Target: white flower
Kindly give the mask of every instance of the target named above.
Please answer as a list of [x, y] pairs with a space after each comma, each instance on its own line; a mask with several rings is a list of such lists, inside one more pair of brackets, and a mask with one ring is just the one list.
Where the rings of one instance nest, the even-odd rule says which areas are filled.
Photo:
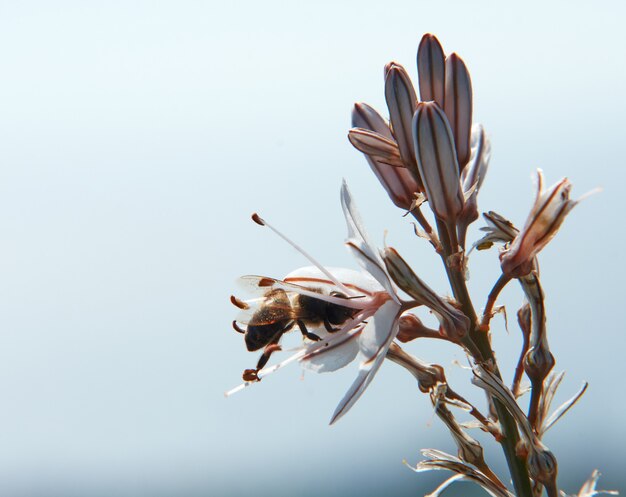
[[[347, 247], [355, 256], [365, 272], [339, 268], [324, 268], [303, 250], [257, 216], [256, 221], [269, 227], [302, 253], [312, 262], [313, 266], [297, 269], [281, 280], [257, 277], [243, 277], [249, 282], [263, 282], [264, 288], [281, 289], [293, 295], [305, 295], [330, 304], [339, 305], [350, 309], [352, 315], [330, 333], [321, 327], [312, 331], [322, 339], [318, 341], [304, 340], [302, 345], [291, 356], [279, 363], [260, 370], [257, 376], [261, 379], [291, 362], [298, 361], [306, 368], [318, 372], [331, 372], [343, 367], [358, 358], [359, 368], [357, 376], [334, 412], [330, 421], [331, 425], [347, 412], [361, 396], [382, 364], [387, 352], [399, 329], [398, 321], [401, 314], [406, 308], [397, 295], [395, 287], [376, 248], [369, 241], [345, 181], [341, 190], [341, 202], [348, 229]], [[230, 395], [255, 382], [246, 382], [225, 394]], [[247, 306], [246, 302], [238, 301], [242, 307]]]

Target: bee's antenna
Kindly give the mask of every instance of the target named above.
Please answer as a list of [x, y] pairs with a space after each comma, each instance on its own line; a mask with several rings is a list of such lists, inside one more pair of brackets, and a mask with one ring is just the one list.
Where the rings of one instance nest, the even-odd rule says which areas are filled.
[[245, 330], [244, 330], [240, 327], [238, 325], [236, 321], [233, 321], [232, 324], [233, 329], [239, 333], [244, 334], [245, 334]]
[[253, 213], [251, 217], [254, 222], [262, 226], [266, 226], [267, 227], [297, 250], [315, 266], [327, 277], [344, 292], [349, 295], [353, 294], [354, 292], [350, 290], [333, 276], [330, 272], [315, 259], [297, 244], [288, 238], [258, 215], [257, 213]]

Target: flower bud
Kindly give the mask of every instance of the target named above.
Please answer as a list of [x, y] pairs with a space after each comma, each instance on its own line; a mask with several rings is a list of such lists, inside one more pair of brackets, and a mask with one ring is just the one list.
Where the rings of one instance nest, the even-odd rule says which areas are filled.
[[376, 132], [361, 128], [354, 128], [349, 131], [348, 136], [349, 140], [354, 147], [368, 156], [379, 160], [381, 163], [394, 168], [403, 168], [403, 164], [399, 152], [397, 145], [392, 139], [384, 137], [383, 135]]
[[443, 49], [437, 38], [431, 34], [425, 34], [422, 38], [418, 48], [417, 59], [417, 63], [419, 79], [419, 86], [421, 101], [432, 101], [437, 102], [440, 107], [444, 108], [445, 82], [445, 68], [446, 64]]
[[566, 178], [560, 181], [548, 189], [543, 190], [543, 173], [538, 169], [537, 178], [537, 195], [533, 206], [524, 227], [511, 244], [509, 248], [500, 255], [501, 266], [503, 273], [515, 278], [519, 278], [529, 274], [533, 268], [533, 260], [537, 253], [545, 247], [556, 234], [566, 216], [579, 201], [570, 200], [569, 196], [572, 185]]
[[490, 141], [487, 137], [483, 127], [479, 124], [475, 124], [472, 128], [470, 162], [461, 170], [461, 181], [465, 199], [465, 204], [461, 219], [465, 228], [479, 217], [477, 202], [478, 192], [484, 180], [487, 171], [491, 153]]
[[400, 65], [393, 62], [385, 67], [385, 96], [390, 115], [391, 130], [396, 141], [404, 164], [414, 176], [416, 182], [421, 183], [416, 161], [414, 145], [412, 135], [412, 121], [417, 103], [417, 97], [411, 81], [405, 69]]
[[544, 346], [545, 340], [532, 347], [531, 347], [524, 357], [524, 370], [530, 379], [534, 382], [541, 382], [545, 378], [555, 365], [555, 360], [553, 355], [548, 348], [546, 343]]
[[558, 469], [557, 460], [551, 451], [541, 444], [533, 447], [528, 456], [528, 471], [532, 479], [548, 487], [555, 486]]
[[453, 133], [459, 167], [459, 171], [463, 170], [470, 157], [470, 138], [472, 122], [472, 91], [470, 75], [463, 61], [456, 53], [452, 53], [445, 61], [445, 102], [443, 108], [447, 116]]
[[389, 139], [394, 139], [388, 124], [382, 116], [372, 107], [365, 103], [355, 103], [352, 113], [352, 126], [356, 128], [362, 128], [373, 131], [380, 134]]
[[412, 270], [396, 250], [387, 246], [382, 252], [382, 257], [389, 274], [396, 284], [419, 304], [426, 305], [437, 317], [441, 324], [440, 334], [453, 340], [460, 340], [468, 332], [470, 321], [460, 310], [455, 308], [440, 297], [421, 280]]
[[396, 337], [399, 342], [406, 343], [418, 338], [442, 338], [436, 330], [426, 327], [418, 317], [410, 313], [404, 313], [399, 320], [399, 330]]
[[404, 166], [396, 143], [387, 124], [380, 114], [368, 105], [363, 103], [356, 103], [352, 113], [352, 123], [354, 127], [349, 133], [348, 137], [353, 146], [365, 154], [367, 160], [372, 170], [389, 195], [394, 204], [400, 208], [410, 210], [415, 195], [419, 190], [419, 186], [415, 180], [413, 174]]
[[416, 156], [419, 170], [427, 195], [430, 206], [437, 217], [444, 222], [454, 224], [464, 208], [464, 199], [461, 187], [459, 171], [453, 136], [446, 115], [435, 102], [420, 102], [413, 120], [413, 134]]

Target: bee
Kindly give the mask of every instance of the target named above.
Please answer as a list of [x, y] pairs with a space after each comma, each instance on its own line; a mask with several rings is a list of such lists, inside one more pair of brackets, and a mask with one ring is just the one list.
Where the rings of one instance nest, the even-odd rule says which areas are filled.
[[[233, 322], [233, 328], [244, 336], [246, 346], [248, 351], [264, 350], [258, 361], [255, 369], [246, 369], [243, 374], [244, 381], [259, 381], [258, 373], [267, 363], [272, 353], [280, 349], [279, 341], [285, 333], [297, 327], [305, 338], [312, 341], [318, 341], [322, 338], [308, 329], [324, 330], [330, 333], [338, 331], [342, 325], [359, 313], [360, 308], [352, 303], [344, 306], [337, 303], [337, 299], [343, 299], [347, 302], [359, 297], [349, 296], [337, 290], [330, 291], [322, 285], [318, 287], [310, 285], [303, 286], [270, 278], [249, 276], [241, 279], [262, 292], [261, 297], [255, 300], [244, 302], [231, 295], [231, 302], [243, 311], [241, 316]], [[246, 324], [245, 330], [238, 323]], [[327, 300], [323, 297], [333, 297]], [[314, 295], [319, 294], [319, 298]]]

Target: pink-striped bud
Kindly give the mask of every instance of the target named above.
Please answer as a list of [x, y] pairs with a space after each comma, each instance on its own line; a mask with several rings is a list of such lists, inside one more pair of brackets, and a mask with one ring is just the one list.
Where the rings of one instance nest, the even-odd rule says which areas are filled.
[[472, 87], [469, 73], [463, 61], [455, 52], [446, 58], [445, 83], [445, 102], [443, 108], [448, 119], [453, 133], [459, 167], [459, 171], [463, 170], [470, 157], [470, 141], [472, 121]]
[[398, 147], [385, 120], [372, 108], [368, 105], [363, 103], [356, 103], [351, 117], [354, 128], [349, 133], [348, 137], [353, 146], [365, 154], [367, 160], [372, 170], [381, 183], [396, 206], [406, 210], [410, 209], [416, 194], [419, 190], [419, 186], [415, 180], [413, 174], [405, 167], [402, 161]]
[[431, 209], [440, 220], [449, 223], [454, 224], [463, 210], [464, 202], [455, 147], [452, 132], [445, 114], [435, 102], [420, 102], [413, 120], [413, 134], [417, 163]]
[[414, 145], [412, 137], [412, 120], [417, 104], [417, 97], [409, 76], [404, 68], [399, 64], [392, 62], [385, 67], [385, 96], [390, 115], [390, 122], [391, 130], [396, 141], [403, 161], [418, 183], [421, 183], [416, 161]]
[[421, 101], [433, 101], [438, 103], [440, 107], [444, 108], [445, 92], [445, 58], [442, 46], [436, 37], [431, 34], [425, 34], [422, 38], [418, 47], [417, 60], [417, 64], [419, 80], [419, 86]]

